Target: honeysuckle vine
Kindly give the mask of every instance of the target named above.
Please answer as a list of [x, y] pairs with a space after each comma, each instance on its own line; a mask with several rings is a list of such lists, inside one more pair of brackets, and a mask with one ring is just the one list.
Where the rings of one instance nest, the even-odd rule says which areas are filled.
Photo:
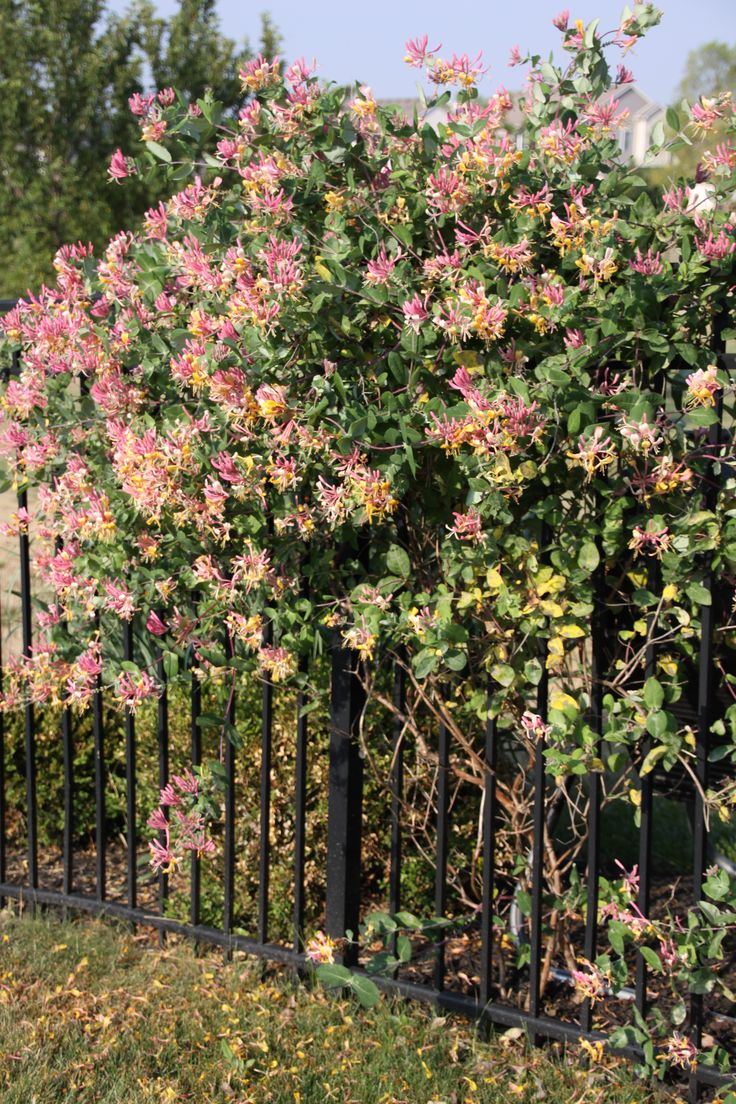
[[[482, 726], [490, 708], [509, 751], [499, 768], [499, 854], [522, 879], [531, 830], [528, 773], [544, 731], [551, 807], [568, 809], [572, 842], [546, 845], [545, 874], [557, 921], [585, 908], [569, 888], [585, 847], [586, 799], [576, 780], [599, 770], [605, 802], [638, 802], [637, 768], [693, 773], [694, 729], [673, 706], [689, 701], [708, 572], [715, 577], [716, 651], [724, 709], [716, 721], [717, 756], [734, 758], [733, 591], [736, 549], [730, 431], [712, 432], [723, 409], [729, 427], [734, 395], [716, 348], [716, 330], [728, 337], [734, 314], [736, 115], [729, 94], [669, 111], [654, 153], [712, 134], [698, 181], [676, 181], [661, 195], [621, 155], [615, 131], [625, 119], [616, 91], [631, 81], [627, 52], [660, 17], [652, 4], [636, 4], [611, 32], [556, 16], [565, 65], [512, 51], [512, 64], [526, 69], [518, 134], [505, 125], [513, 98], [502, 88], [490, 93], [481, 55], [444, 56], [424, 38], [406, 43], [406, 62], [426, 73], [431, 93], [412, 119], [379, 104], [366, 84], [348, 90], [320, 82], [306, 63], [256, 58], [240, 74], [251, 99], [235, 120], [209, 98], [188, 104], [171, 88], [130, 101], [141, 126], [141, 151], [116, 151], [108, 167], [112, 188], [134, 175], [160, 177], [162, 198], [138, 226], [116, 236], [99, 259], [81, 242], [58, 251], [56, 285], [29, 296], [2, 320], [4, 356], [17, 353], [21, 370], [3, 383], [1, 449], [14, 486], [35, 488], [29, 511], [18, 511], [5, 532], [30, 531], [43, 602], [30, 655], [11, 662], [2, 701], [87, 707], [101, 682], [131, 711], [186, 665], [231, 689], [249, 671], [278, 683], [306, 684], [299, 660], [341, 640], [355, 651], [373, 699], [395, 709], [381, 672], [390, 656], [407, 667], [409, 695], [403, 734], [432, 760], [417, 709], [449, 726], [456, 778], [483, 787]], [[181, 778], [152, 819], [155, 865], [171, 868], [190, 849], [208, 851], [207, 826], [217, 811], [217, 772]], [[592, 724], [590, 640], [597, 586], [607, 607], [603, 745]], [[736, 789], [728, 780], [701, 794], [710, 818], [731, 820]], [[121, 622], [134, 621], [138, 663], [124, 662], [119, 644]], [[476, 871], [450, 870], [465, 901], [476, 893]], [[550, 679], [550, 712], [538, 717], [535, 692], [545, 672]], [[567, 954], [563, 925], [552, 925], [550, 947]], [[693, 955], [719, 968], [706, 940]], [[446, 107], [447, 122], [429, 122], [426, 111]], [[233, 737], [225, 709], [217, 723], [224, 739]]]

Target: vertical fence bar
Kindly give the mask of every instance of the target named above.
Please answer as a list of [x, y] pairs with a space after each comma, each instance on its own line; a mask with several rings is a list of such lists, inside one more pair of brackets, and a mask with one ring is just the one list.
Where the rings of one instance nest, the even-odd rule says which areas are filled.
[[[584, 955], [591, 963], [596, 956], [598, 933], [598, 905], [599, 891], [601, 785], [599, 772], [591, 769], [588, 773], [588, 790], [589, 806], [588, 815], [587, 896]], [[591, 726], [598, 736], [596, 754], [600, 758], [602, 750], [603, 698], [603, 679], [605, 671], [604, 647], [605, 643], [605, 567], [600, 539], [597, 543], [600, 560], [593, 579], [594, 605], [591, 627], [591, 681], [590, 716]], [[585, 997], [581, 1010], [581, 1027], [586, 1033], [592, 1030], [592, 1001]]]
[[[5, 735], [4, 712], [0, 710], [0, 882], [4, 883], [6, 879], [6, 789], [5, 766]], [[0, 697], [3, 692], [3, 666], [2, 643], [2, 604], [0, 595]], [[0, 897], [0, 908], [5, 907], [5, 898]]]
[[[136, 827], [136, 744], [135, 721], [133, 712], [127, 705], [124, 711], [125, 737], [126, 803], [127, 857], [127, 896], [129, 907], [137, 907], [137, 850]], [[131, 619], [123, 622], [123, 654], [125, 662], [133, 662], [133, 632]]]
[[[235, 847], [235, 748], [229, 727], [235, 724], [235, 686], [233, 681], [225, 711], [224, 722], [225, 810], [224, 843], [223, 930], [227, 935], [232, 934], [234, 915], [234, 883], [235, 871], [234, 867]], [[225, 640], [225, 654], [229, 661], [233, 656], [233, 646], [230, 632], [226, 629]], [[230, 957], [231, 952], [227, 951], [226, 957]], [[234, 681], [235, 671], [232, 675]]]
[[[259, 867], [258, 918], [258, 938], [261, 945], [268, 942], [270, 862], [270, 825], [272, 746], [273, 684], [268, 678], [264, 677], [262, 692], [261, 759], [260, 792], [260, 844]], [[263, 638], [264, 645], [270, 645], [273, 640], [272, 625], [268, 621], [264, 627]]]
[[[544, 735], [536, 740], [533, 776], [533, 839], [531, 909], [530, 922], [529, 1009], [531, 1016], [538, 1017], [540, 1013], [541, 999], [543, 892], [546, 804], [545, 769], [544, 755], [545, 745]], [[546, 664], [547, 656], [547, 644], [541, 641], [539, 651], [542, 673], [537, 692], [537, 712], [545, 724], [548, 711], [548, 692], [549, 678]], [[544, 523], [540, 538], [540, 550], [543, 555], [549, 540], [548, 526]], [[532, 1034], [532, 1041], [537, 1042], [537, 1036]]]
[[[169, 780], [169, 732], [168, 681], [164, 663], [164, 655], [160, 651], [157, 663], [159, 677], [162, 687], [162, 691], [158, 699], [157, 712], [158, 775], [158, 783], [160, 788], [164, 788]], [[169, 893], [169, 879], [162, 869], [159, 875], [159, 911], [164, 915]], [[160, 931], [160, 942], [164, 941], [165, 933]]]
[[[403, 790], [404, 782], [404, 748], [403, 737], [406, 700], [406, 679], [403, 665], [404, 657], [403, 651], [397, 658], [394, 668], [393, 700], [394, 712], [392, 739], [392, 759], [390, 775], [391, 814], [389, 885], [389, 912], [394, 915], [401, 910], [402, 819]], [[392, 952], [396, 954], [397, 938], [395, 933], [392, 939]]]
[[[5, 736], [4, 713], [0, 710], [0, 881], [5, 882], [7, 874], [6, 834], [6, 789], [5, 766]], [[2, 634], [2, 626], [1, 607], [2, 597], [0, 593], [0, 694], [3, 690]], [[11, 309], [16, 304], [6, 301], [0, 304], [0, 311]], [[4, 368], [1, 372], [2, 381], [7, 383], [10, 373], [10, 368]], [[0, 897], [0, 908], [5, 907], [5, 898]], [[14, 367], [17, 363], [17, 358], [13, 358]]]
[[[95, 780], [95, 833], [96, 855], [96, 895], [98, 900], [106, 900], [106, 820], [105, 775], [104, 722], [101, 674], [97, 676], [97, 685], [92, 704], [93, 716], [93, 733]], [[97, 631], [100, 632], [100, 620], [98, 612], [96, 618]]]
[[[530, 919], [531, 937], [529, 975], [529, 1010], [532, 1017], [538, 1017], [540, 1013], [541, 998], [542, 944], [544, 853], [546, 808], [544, 751], [545, 739], [541, 736], [536, 740], [533, 776], [533, 837], [531, 911]], [[546, 720], [548, 708], [548, 673], [544, 665], [543, 672], [538, 688], [537, 713]]]
[[497, 812], [496, 776], [498, 743], [495, 718], [489, 715], [486, 726], [484, 788], [483, 801], [483, 872], [481, 918], [481, 952], [480, 997], [481, 1004], [485, 1007], [491, 999], [493, 960], [493, 922], [495, 903], [495, 855]]
[[[706, 553], [702, 586], [710, 593], [710, 602], [700, 606], [701, 628], [698, 665], [698, 686], [695, 775], [698, 783], [695, 787], [693, 807], [693, 898], [695, 903], [701, 899], [707, 859], [708, 833], [706, 823], [706, 811], [703, 799], [708, 783], [708, 758], [710, 746], [710, 730], [715, 718], [716, 673], [714, 659], [714, 631], [718, 614], [717, 602], [718, 590], [713, 571], [712, 553]], [[723, 411], [723, 390], [717, 393], [716, 420], [709, 428], [707, 440], [711, 459], [708, 465], [706, 490], [704, 495], [703, 508], [710, 511], [716, 507], [718, 494], [715, 457], [721, 447]], [[690, 997], [690, 1038], [695, 1047], [700, 1048], [702, 1041], [704, 1014], [703, 995], [692, 993]], [[728, 319], [720, 318], [716, 323], [714, 338], [714, 349], [719, 367], [725, 363], [725, 344], [722, 333]], [[700, 1084], [696, 1073], [691, 1073], [689, 1079], [689, 1099], [693, 1104], [700, 1098]]]
[[74, 830], [74, 756], [73, 723], [71, 707], [66, 706], [62, 712], [62, 719], [63, 768], [64, 776], [63, 790], [64, 812], [63, 845], [63, 893], [69, 895], [73, 890], [73, 852]]
[[[638, 871], [639, 875], [639, 889], [637, 905], [642, 915], [648, 916], [650, 906], [652, 833], [653, 829], [653, 776], [651, 771], [640, 779], [640, 822]], [[637, 954], [635, 988], [635, 1007], [642, 1017], [646, 1016], [647, 1008], [647, 981], [648, 973], [646, 961], [638, 951]], [[661, 574], [659, 562], [655, 560], [650, 567], [648, 575], [648, 589], [655, 594], [659, 592], [661, 584]], [[653, 677], [656, 671], [656, 647], [650, 642], [646, 649], [645, 664], [645, 679]], [[651, 740], [647, 738], [642, 746], [642, 762], [651, 747]], [[653, 614], [648, 619], [648, 633], [649, 637], [655, 630]]]
[[[447, 725], [440, 721], [438, 745], [437, 827], [436, 865], [435, 876], [434, 907], [436, 917], [444, 917], [446, 911], [448, 843], [449, 833], [449, 733]], [[445, 983], [445, 938], [443, 929], [439, 929], [436, 937], [434, 979], [434, 985], [437, 990], [443, 990]]]
[[[33, 888], [38, 888], [37, 794], [36, 761], [36, 741], [34, 707], [31, 702], [27, 700], [24, 711], [27, 826], [28, 869], [29, 884]], [[32, 655], [32, 609], [29, 535], [26, 527], [21, 527], [19, 539], [20, 573], [23, 656], [29, 660]], [[26, 489], [18, 491], [18, 510], [27, 511], [28, 502]]]
[[[201, 714], [201, 689], [199, 679], [191, 672], [190, 700], [191, 722], [191, 757], [193, 766], [201, 766], [202, 758], [202, 751], [201, 730], [198, 721]], [[194, 850], [191, 855], [190, 876], [190, 922], [194, 927], [200, 923], [201, 909], [201, 865], [198, 855]]]
[[[305, 869], [306, 839], [307, 756], [308, 746], [308, 716], [302, 713], [307, 704], [306, 692], [300, 688], [297, 697], [296, 762], [295, 767], [295, 833], [294, 878], [293, 947], [296, 952], [303, 950], [304, 943], [305, 895], [304, 879]], [[300, 673], [306, 678], [309, 668], [308, 657], [302, 656], [299, 662]]]
[[327, 934], [334, 938], [343, 938], [348, 930], [353, 933], [354, 942], [347, 945], [343, 959], [348, 966], [357, 959], [357, 940], [360, 910], [363, 762], [359, 748], [359, 725], [365, 703], [365, 691], [356, 673], [358, 654], [336, 642], [332, 653], [327, 854], [326, 921]]

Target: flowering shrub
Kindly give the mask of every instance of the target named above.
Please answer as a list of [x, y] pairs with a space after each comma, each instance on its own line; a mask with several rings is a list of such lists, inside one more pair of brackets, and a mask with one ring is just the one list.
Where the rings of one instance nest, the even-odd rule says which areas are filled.
[[[558, 856], [549, 842], [546, 879], [561, 918], [579, 906], [569, 883], [585, 847], [585, 801], [575, 779], [601, 771], [605, 802], [640, 799], [636, 769], [693, 773], [695, 730], [673, 706], [690, 701], [702, 612], [716, 593], [717, 657], [727, 695], [735, 682], [728, 603], [736, 560], [735, 486], [718, 426], [721, 407], [731, 414], [732, 385], [717, 360], [715, 334], [733, 315], [736, 114], [727, 94], [669, 115], [668, 149], [718, 125], [719, 144], [707, 158], [708, 203], [684, 183], [656, 197], [618, 153], [616, 88], [633, 79], [623, 64], [609, 72], [607, 50], [627, 50], [660, 16], [650, 4], [636, 4], [612, 34], [557, 16], [566, 68], [513, 51], [512, 63], [529, 65], [521, 142], [504, 127], [511, 97], [502, 89], [481, 100], [482, 58], [440, 58], [425, 38], [407, 44], [407, 63], [425, 69], [449, 118], [436, 125], [380, 106], [366, 85], [351, 93], [319, 82], [305, 64], [256, 59], [241, 72], [250, 101], [234, 121], [209, 99], [188, 104], [168, 89], [131, 105], [142, 126], [142, 153], [116, 152], [110, 164], [111, 187], [156, 172], [181, 189], [95, 259], [83, 243], [59, 251], [57, 285], [23, 301], [2, 322], [6, 350], [19, 352], [21, 372], [4, 385], [2, 450], [17, 485], [39, 487], [33, 516], [15, 515], [10, 530], [32, 527], [36, 568], [49, 594], [31, 656], [15, 661], [4, 688], [6, 709], [24, 700], [85, 707], [102, 680], [130, 710], [159, 691], [156, 667], [124, 662], [99, 627], [135, 619], [146, 626], [140, 655], [159, 655], [170, 680], [193, 649], [196, 673], [234, 685], [244, 672], [304, 685], [309, 679], [299, 661], [336, 637], [355, 650], [373, 698], [394, 709], [375, 670], [391, 655], [408, 669], [409, 705], [402, 713], [406, 737], [425, 750], [419, 708], [443, 720], [453, 738], [453, 767], [468, 785], [483, 786], [482, 728], [490, 708], [505, 743], [497, 780], [502, 816], [499, 839], [516, 856], [530, 840], [528, 771], [543, 735], [552, 806], [568, 806], [574, 842]], [[183, 785], [152, 822], [166, 840], [153, 846], [155, 862], [168, 866], [184, 849], [207, 850], [205, 828], [217, 801]], [[591, 675], [591, 618], [602, 593], [607, 611], [604, 668]], [[708, 814], [730, 820], [736, 789], [731, 780], [702, 793]], [[716, 721], [720, 757], [734, 758], [735, 707]], [[690, 972], [717, 966], [718, 955], [703, 942]], [[594, 689], [604, 688], [604, 745], [595, 726]], [[549, 709], [541, 716], [536, 696], [549, 682]], [[227, 708], [216, 724], [231, 737]]]

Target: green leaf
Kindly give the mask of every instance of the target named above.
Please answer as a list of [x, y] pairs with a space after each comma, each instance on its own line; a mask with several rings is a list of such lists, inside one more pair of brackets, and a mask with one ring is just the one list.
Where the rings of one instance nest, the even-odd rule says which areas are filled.
[[657, 711], [649, 714], [646, 724], [647, 731], [656, 739], [662, 738], [667, 730], [668, 726], [668, 718], [666, 713], [662, 711]]
[[648, 709], [653, 711], [661, 709], [664, 699], [664, 691], [661, 685], [656, 678], [651, 677], [646, 680], [644, 687], [644, 701]]
[[397, 352], [393, 351], [389, 353], [387, 358], [389, 370], [398, 384], [402, 386], [406, 384], [407, 373], [403, 358]]
[[179, 658], [175, 653], [168, 651], [163, 653], [163, 666], [164, 672], [168, 680], [172, 680], [177, 676], [179, 668]]
[[712, 408], [700, 408], [688, 412], [687, 417], [691, 424], [700, 427], [706, 427], [714, 424], [718, 421], [718, 416], [716, 410]]
[[411, 566], [408, 554], [404, 549], [397, 545], [392, 545], [389, 549], [386, 559], [386, 564], [388, 569], [392, 574], [403, 578], [407, 578], [411, 571]]
[[664, 141], [665, 135], [664, 122], [660, 119], [655, 124], [652, 129], [650, 142], [651, 146], [660, 146]]
[[608, 936], [612, 949], [618, 954], [623, 956], [625, 949], [625, 940], [628, 933], [626, 926], [621, 921], [612, 921], [608, 926]]
[[421, 649], [412, 659], [412, 663], [416, 676], [420, 679], [422, 679], [435, 670], [438, 664], [438, 656], [430, 649]]
[[509, 687], [513, 684], [515, 677], [515, 671], [509, 664], [495, 664], [491, 669], [490, 673], [492, 678], [504, 687]]
[[600, 562], [600, 555], [597, 547], [595, 543], [589, 541], [582, 543], [578, 556], [578, 565], [588, 573], [592, 573], [598, 566]]
[[170, 164], [172, 160], [171, 153], [165, 147], [154, 141], [147, 141], [145, 144], [148, 149], [157, 159]]
[[450, 670], [457, 671], [463, 670], [466, 666], [467, 660], [465, 653], [456, 649], [447, 652], [444, 658], [444, 663]]
[[197, 718], [196, 723], [198, 727], [205, 728], [222, 727], [223, 721], [222, 717], [212, 713], [203, 713]]
[[[665, 756], [669, 750], [666, 745], [658, 745], [648, 752], [640, 768], [639, 772], [641, 777], [646, 776], [656, 766], [657, 762]], [[660, 713], [655, 716], [662, 716]]]
[[411, 960], [412, 948], [411, 941], [409, 937], [405, 935], [401, 935], [397, 937], [396, 944], [396, 948], [398, 957], [401, 962], [407, 963]]
[[677, 111], [672, 107], [668, 107], [666, 111], [666, 121], [668, 126], [674, 131], [679, 131], [680, 127], [680, 120]]
[[420, 930], [422, 926], [422, 922], [413, 914], [407, 911], [403, 911], [395, 914], [396, 921], [403, 927], [412, 930]]
[[600, 20], [596, 18], [585, 28], [584, 37], [584, 46], [589, 49], [595, 44], [596, 31]]
[[711, 592], [700, 583], [692, 582], [686, 588], [686, 593], [691, 600], [697, 604], [710, 607], [712, 599]]
[[351, 970], [340, 964], [324, 964], [317, 967], [316, 974], [319, 981], [327, 988], [344, 988], [352, 981], [352, 975]]
[[357, 997], [362, 1007], [366, 1009], [371, 1009], [377, 1004], [380, 998], [380, 991], [374, 982], [367, 978], [359, 975], [354, 975], [351, 980], [350, 987]]

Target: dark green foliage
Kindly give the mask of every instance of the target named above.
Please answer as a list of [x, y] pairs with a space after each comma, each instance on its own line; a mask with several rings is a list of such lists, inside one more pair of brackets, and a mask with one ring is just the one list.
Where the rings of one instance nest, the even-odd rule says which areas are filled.
[[[82, 239], [101, 247], [115, 232], [128, 227], [155, 201], [150, 186], [137, 180], [124, 190], [106, 180], [104, 167], [117, 147], [129, 152], [138, 140], [138, 126], [128, 107], [128, 98], [136, 92], [173, 85], [196, 99], [209, 86], [228, 112], [235, 112], [243, 102], [237, 70], [252, 53], [247, 42], [239, 44], [221, 34], [213, 0], [180, 0], [178, 9], [169, 19], [158, 16], [150, 0], [136, 0], [122, 16], [107, 13], [103, 0], [0, 0], [0, 40], [4, 43], [0, 60], [0, 297], [15, 297], [52, 280], [52, 257], [60, 245]], [[269, 17], [263, 16], [263, 50], [278, 48], [278, 35]]]

